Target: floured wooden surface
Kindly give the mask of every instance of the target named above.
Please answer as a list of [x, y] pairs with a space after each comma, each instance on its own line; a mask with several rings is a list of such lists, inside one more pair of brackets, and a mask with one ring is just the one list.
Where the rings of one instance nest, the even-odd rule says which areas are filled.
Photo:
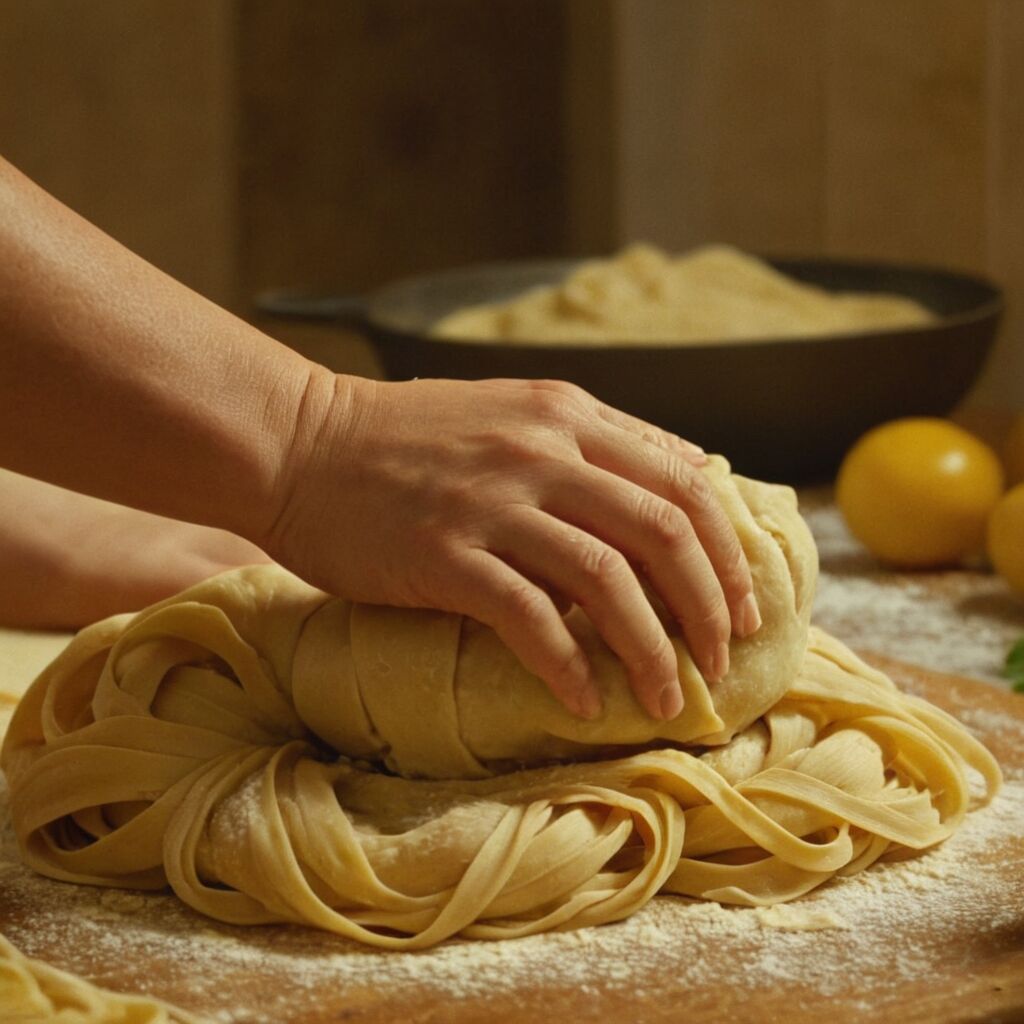
[[989, 744], [1007, 772], [1006, 788], [993, 806], [970, 817], [962, 832], [937, 850], [906, 862], [879, 866], [786, 907], [767, 910], [725, 908], [662, 896], [627, 922], [594, 929], [495, 943], [452, 942], [421, 953], [376, 952], [318, 932], [291, 927], [229, 928], [195, 915], [169, 896], [67, 886], [34, 876], [18, 863], [4, 808], [0, 807], [0, 928], [25, 952], [113, 989], [153, 994], [223, 1022], [436, 1021], [516, 1020], [756, 1021], [820, 1019], [871, 1021], [975, 1021], [1024, 1017], [1024, 700], [989, 686], [884, 663], [900, 684], [955, 712]]
[[814, 537], [819, 554], [820, 570], [812, 621], [856, 650], [871, 650], [937, 671], [983, 679], [1008, 689], [1010, 683], [999, 675], [1008, 650], [1024, 633], [1024, 595], [1014, 594], [1000, 577], [982, 568], [949, 570], [897, 572], [882, 566], [851, 536], [826, 487], [801, 491], [800, 507]]

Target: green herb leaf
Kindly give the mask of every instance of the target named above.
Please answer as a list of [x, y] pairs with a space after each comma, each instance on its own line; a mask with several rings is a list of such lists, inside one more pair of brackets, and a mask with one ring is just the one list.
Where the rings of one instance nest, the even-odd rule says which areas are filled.
[[1024, 636], [1014, 644], [1008, 653], [1002, 675], [1013, 682], [1012, 687], [1013, 691], [1024, 694]]

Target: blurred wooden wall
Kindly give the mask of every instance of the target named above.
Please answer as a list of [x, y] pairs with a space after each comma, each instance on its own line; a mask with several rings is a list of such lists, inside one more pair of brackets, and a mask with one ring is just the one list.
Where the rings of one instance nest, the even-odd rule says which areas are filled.
[[[715, 239], [769, 252], [889, 257], [985, 271], [1006, 284], [1012, 308], [977, 402], [1024, 406], [1024, 0], [429, 0], [6, 0], [0, 0], [0, 151], [64, 200], [145, 256], [216, 300], [249, 314], [252, 294], [273, 285], [304, 284], [366, 289], [406, 273], [476, 260], [563, 253], [598, 253], [638, 237], [679, 249]], [[375, 373], [368, 351], [355, 340], [339, 347], [322, 331], [275, 328], [278, 333], [340, 369]]]
[[[565, 243], [562, 107], [563, 9], [549, 0], [326, 0], [296, 4], [290, 0], [251, 0], [239, 3], [238, 38], [240, 116], [241, 278], [246, 296], [283, 284], [365, 291], [405, 275], [484, 260], [511, 259], [562, 250]], [[262, 325], [310, 356], [337, 368], [373, 375], [378, 369], [367, 346], [351, 335], [339, 343], [334, 332], [261, 321]]]
[[[365, 290], [402, 275], [484, 259], [514, 258], [565, 249], [563, 86], [564, 6], [544, 0], [167, 0], [0, 0], [0, 152], [61, 199], [148, 259], [213, 299], [252, 317], [252, 296], [269, 287], [303, 285]], [[261, 324], [334, 368], [372, 374], [378, 369], [367, 347], [352, 337], [339, 344], [323, 329]]]
[[241, 119], [240, 193], [244, 198], [244, 280], [257, 288], [291, 282], [365, 289], [414, 272], [490, 258], [516, 258], [562, 247], [565, 228], [562, 207], [561, 55], [564, 47], [562, 9], [546, 0], [353, 0], [296, 4], [288, 0], [256, 0], [240, 4], [238, 48]]
[[237, 273], [234, 23], [230, 0], [0, 0], [0, 153], [67, 204], [164, 269], [219, 302], [233, 302], [239, 284]]
[[[570, 29], [581, 70], [570, 96], [577, 145], [569, 147], [571, 192], [584, 196], [598, 179], [608, 203], [574, 205], [571, 239], [594, 251], [644, 237], [676, 250], [721, 239], [758, 251], [800, 255], [821, 253], [925, 262], [989, 274], [1006, 286], [1010, 307], [1002, 335], [975, 401], [1024, 408], [1024, 3], [1019, 0], [672, 0], [570, 0]], [[604, 52], [609, 81], [587, 89], [592, 52]]]

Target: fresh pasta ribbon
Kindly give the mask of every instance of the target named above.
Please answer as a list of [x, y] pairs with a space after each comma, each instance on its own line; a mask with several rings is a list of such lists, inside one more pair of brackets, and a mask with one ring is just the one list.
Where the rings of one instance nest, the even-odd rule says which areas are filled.
[[48, 1024], [57, 1020], [63, 1024], [205, 1024], [199, 1017], [150, 997], [124, 995], [99, 988], [74, 975], [57, 969], [41, 961], [24, 956], [0, 934], [0, 1011], [5, 1011], [4, 1019], [19, 1024]]

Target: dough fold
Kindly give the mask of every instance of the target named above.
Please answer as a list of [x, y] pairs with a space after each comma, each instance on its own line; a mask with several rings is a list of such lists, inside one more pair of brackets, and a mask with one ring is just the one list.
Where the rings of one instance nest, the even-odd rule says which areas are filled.
[[986, 801], [999, 786], [999, 769], [990, 754], [947, 714], [904, 694], [826, 633], [807, 627], [817, 566], [813, 545], [790, 490], [733, 477], [719, 458], [706, 470], [749, 558], [765, 625], [751, 640], [734, 642], [730, 675], [709, 689], [676, 635], [686, 708], [671, 724], [649, 720], [630, 695], [621, 666], [578, 611], [568, 620], [593, 660], [606, 711], [593, 723], [572, 719], [486, 628], [450, 614], [351, 605], [312, 589], [276, 566], [251, 567], [224, 574], [143, 612], [109, 619], [84, 630], [37, 679], [16, 712], [2, 750], [16, 831], [26, 862], [45, 875], [70, 881], [153, 889], [169, 885], [188, 905], [219, 920], [243, 924], [292, 920], [383, 948], [424, 948], [453, 935], [501, 939], [622, 919], [660, 892], [746, 905], [768, 905], [799, 896], [837, 874], [858, 872], [879, 858], [928, 847], [951, 835], [972, 805], [969, 772], [981, 775]]

